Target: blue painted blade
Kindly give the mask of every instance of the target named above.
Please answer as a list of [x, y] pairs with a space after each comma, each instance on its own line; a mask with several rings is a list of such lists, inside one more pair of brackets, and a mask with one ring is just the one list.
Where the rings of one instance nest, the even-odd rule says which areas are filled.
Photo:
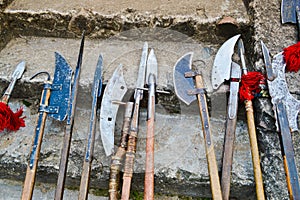
[[55, 70], [52, 87], [51, 94], [49, 102], [50, 107], [51, 106], [55, 106], [59, 107], [58, 113], [50, 113], [47, 115], [59, 121], [63, 121], [66, 117], [70, 99], [72, 72], [72, 70], [70, 66], [69, 66], [64, 57], [59, 54], [59, 53], [55, 52]]
[[196, 95], [188, 95], [188, 91], [194, 89], [194, 82], [193, 78], [186, 78], [184, 73], [192, 71], [191, 70], [192, 58], [193, 53], [187, 53], [179, 59], [175, 65], [173, 73], [173, 80], [174, 84], [175, 92], [179, 99], [181, 100], [188, 105], [197, 99]]
[[299, 0], [282, 0], [281, 7], [281, 17], [282, 23], [295, 23], [297, 22], [296, 7], [298, 3], [298, 7], [299, 5], [299, 1], [297, 4], [297, 1]]
[[95, 70], [94, 77], [94, 81], [92, 91], [92, 95], [93, 99], [95, 95], [95, 97], [100, 97], [102, 88], [102, 75], [103, 69], [102, 71], [103, 65], [103, 59], [102, 55], [99, 55], [98, 62]]

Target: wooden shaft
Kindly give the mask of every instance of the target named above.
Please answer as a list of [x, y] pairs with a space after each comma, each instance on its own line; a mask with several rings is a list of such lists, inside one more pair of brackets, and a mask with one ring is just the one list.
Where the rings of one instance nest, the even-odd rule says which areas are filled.
[[260, 165], [260, 161], [258, 147], [256, 135], [256, 132], [254, 118], [253, 110], [252, 101], [245, 101], [245, 106], [247, 114], [247, 118], [248, 130], [250, 142], [252, 158], [253, 165], [254, 175], [256, 186], [256, 191], [257, 199], [260, 200], [264, 200], [265, 198], [263, 184], [262, 173]]
[[130, 133], [128, 138], [127, 149], [126, 153], [124, 171], [123, 178], [123, 182], [121, 199], [124, 200], [128, 200], [130, 195], [130, 190], [132, 177], [134, 164], [135, 155], [136, 149], [136, 145], [138, 133], [138, 128], [139, 108], [139, 102], [140, 98], [138, 95], [136, 98], [136, 103], [135, 101], [133, 116], [131, 122]]
[[[21, 199], [24, 200], [28, 200], [32, 199], [33, 192], [34, 188], [37, 169], [38, 163], [42, 142], [47, 114], [46, 112], [40, 111], [36, 121], [35, 135], [34, 135], [30, 152], [30, 157], [27, 168], [26, 173], [26, 175], [22, 192], [22, 196]], [[41, 97], [40, 105], [48, 106], [48, 99], [49, 101], [51, 91], [50, 88], [44, 88]]]
[[[55, 200], [59, 200], [63, 199], [64, 188], [68, 162], [69, 152], [71, 143], [72, 131], [72, 125], [66, 125], [65, 130], [64, 138], [63, 141], [63, 145], [61, 154], [61, 158], [59, 168], [59, 172], [55, 194]], [[72, 122], [71, 124], [73, 124]]]
[[155, 102], [155, 96], [152, 96], [149, 100], [152, 105], [151, 108], [153, 108], [147, 112], [151, 112], [150, 118], [148, 119], [147, 124], [147, 128], [146, 147], [146, 163], [145, 172], [144, 191], [144, 200], [153, 200], [154, 198], [154, 146], [155, 142], [154, 137], [154, 130], [155, 108], [154, 110]]
[[17, 79], [15, 77], [10, 83], [4, 94], [1, 98], [1, 102], [2, 102], [6, 104], [8, 104], [9, 99], [12, 91], [16, 83]]
[[223, 200], [229, 200], [230, 192], [230, 184], [231, 176], [232, 164], [234, 147], [235, 133], [237, 119], [236, 117], [232, 119], [227, 118], [224, 146], [223, 156], [222, 169], [221, 184], [222, 194]]
[[97, 102], [96, 97], [94, 97], [92, 108], [92, 112], [90, 122], [89, 135], [88, 135], [86, 151], [83, 164], [83, 167], [81, 179], [79, 193], [78, 199], [81, 200], [86, 200], [88, 196], [88, 192], [90, 180], [91, 167], [92, 165], [94, 146], [95, 141], [96, 125], [96, 124]]
[[[221, 188], [219, 179], [218, 170], [214, 148], [210, 126], [208, 111], [205, 94], [204, 93], [196, 95], [198, 96], [198, 102], [199, 108], [202, 124], [203, 134], [205, 142], [206, 156], [207, 157], [208, 169], [210, 178], [210, 182], [211, 186], [212, 196], [214, 200], [221, 200], [222, 198]], [[195, 78], [196, 86], [199, 89], [204, 88], [204, 85], [203, 80], [201, 75], [197, 75]]]
[[130, 124], [130, 121], [132, 113], [133, 103], [131, 102], [126, 103], [126, 104], [124, 117], [122, 130], [122, 134], [120, 144], [115, 155], [113, 156], [112, 157], [110, 169], [109, 190], [109, 199], [112, 200], [118, 200], [120, 197], [119, 188], [120, 176], [120, 172], [122, 164], [126, 151], [128, 137]]
[[292, 187], [290, 177], [288, 166], [286, 157], [284, 154], [283, 158], [284, 164], [284, 168], [286, 175], [286, 181], [289, 194], [290, 200], [291, 200], [295, 199], [293, 197]]

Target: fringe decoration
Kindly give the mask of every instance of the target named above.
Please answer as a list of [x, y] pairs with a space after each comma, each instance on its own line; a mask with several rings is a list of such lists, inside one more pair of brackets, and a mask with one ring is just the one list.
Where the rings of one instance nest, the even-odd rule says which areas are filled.
[[243, 74], [241, 78], [241, 85], [239, 91], [240, 99], [243, 103], [246, 100], [251, 100], [255, 97], [259, 96], [262, 90], [266, 84], [266, 79], [264, 75], [262, 73], [258, 72], [248, 72], [247, 74]]
[[300, 68], [300, 42], [299, 42], [295, 44], [290, 46], [283, 49], [283, 52], [284, 60], [286, 64], [286, 72], [298, 72]]
[[19, 130], [20, 127], [25, 127], [25, 123], [24, 118], [26, 117], [21, 117], [23, 112], [23, 108], [18, 109], [17, 112], [14, 113], [6, 103], [0, 102], [0, 132], [6, 129], [10, 131], [15, 131]]

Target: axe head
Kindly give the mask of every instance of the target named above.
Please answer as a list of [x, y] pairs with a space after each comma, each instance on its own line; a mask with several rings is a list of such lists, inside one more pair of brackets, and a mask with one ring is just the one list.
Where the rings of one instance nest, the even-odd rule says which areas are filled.
[[100, 129], [101, 137], [106, 156], [109, 156], [114, 153], [114, 131], [116, 118], [119, 106], [118, 102], [122, 100], [124, 96], [127, 91], [127, 87], [123, 76], [123, 70], [121, 64], [114, 72], [105, 89], [104, 92], [102, 99], [100, 111]]
[[231, 66], [232, 60], [231, 58], [234, 52], [234, 48], [236, 43], [240, 36], [241, 35], [236, 35], [229, 39], [221, 46], [216, 55], [213, 66], [212, 73], [212, 85], [213, 89], [218, 89], [223, 82], [230, 79]]
[[195, 99], [196, 101], [196, 95], [188, 95], [188, 91], [194, 89], [194, 82], [193, 78], [187, 78], [185, 77], [185, 73], [191, 71], [192, 59], [193, 54], [194, 53], [190, 52], [181, 57], [176, 63], [174, 67], [173, 74], [173, 79], [175, 92], [178, 98], [182, 101], [188, 105], [194, 101]]
[[50, 107], [51, 106], [57, 107], [59, 108], [57, 113], [49, 113], [48, 115], [53, 118], [57, 120], [62, 121], [66, 118], [68, 108], [70, 100], [71, 85], [72, 75], [73, 72], [72, 69], [66, 61], [64, 57], [63, 57], [58, 53], [56, 51], [55, 56], [55, 71], [52, 85], [51, 94], [49, 102]]

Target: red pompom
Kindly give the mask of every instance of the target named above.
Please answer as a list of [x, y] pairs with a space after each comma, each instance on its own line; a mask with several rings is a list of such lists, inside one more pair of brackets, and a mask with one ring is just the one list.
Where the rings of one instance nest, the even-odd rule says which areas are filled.
[[246, 74], [242, 75], [241, 80], [241, 85], [239, 91], [240, 100], [243, 101], [247, 100], [251, 100], [260, 93], [262, 89], [261, 88], [262, 85], [265, 85], [265, 81], [266, 81], [265, 77], [262, 73], [258, 72], [249, 72]]
[[26, 117], [21, 117], [23, 112], [23, 109], [21, 108], [14, 113], [6, 103], [0, 102], [0, 132], [6, 129], [10, 131], [15, 131], [19, 130], [20, 127], [25, 127], [25, 123], [24, 118]]
[[286, 62], [286, 71], [289, 72], [295, 72], [299, 71], [300, 67], [300, 42], [296, 43], [298, 44], [295, 44], [283, 49], [283, 53], [285, 64]]

